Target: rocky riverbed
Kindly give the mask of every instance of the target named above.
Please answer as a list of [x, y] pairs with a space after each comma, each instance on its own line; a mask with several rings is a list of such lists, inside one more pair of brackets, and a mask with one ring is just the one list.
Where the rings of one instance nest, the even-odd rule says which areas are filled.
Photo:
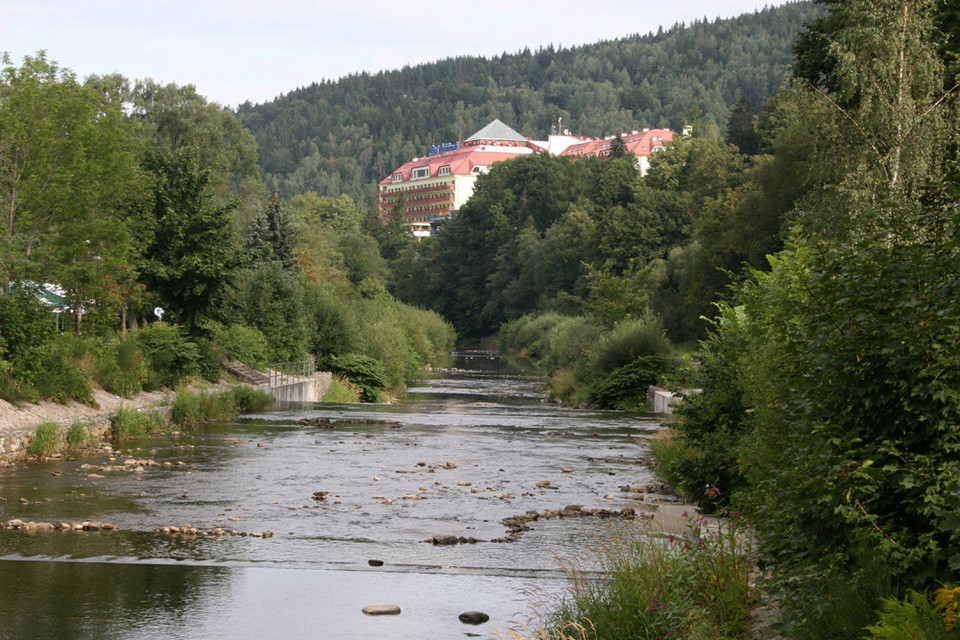
[[[0, 586], [0, 613], [31, 595], [15, 589], [13, 584], [40, 584], [61, 574], [60, 565], [71, 565], [75, 574], [101, 575], [121, 592], [138, 593], [143, 607], [121, 597], [98, 600], [89, 591], [75, 590], [56, 612], [30, 600], [52, 617], [48, 634], [77, 633], [68, 616], [94, 615], [100, 620], [150, 619], [153, 627], [132, 626], [125, 636], [108, 624], [91, 637], [163, 638], [172, 633], [200, 633], [213, 627], [182, 628], [184, 615], [199, 620], [231, 614], [246, 625], [224, 624], [235, 637], [315, 637], [317, 627], [338, 638], [462, 637], [466, 630], [484, 637], [527, 621], [540, 601], [564, 588], [557, 557], [585, 556], [608, 529], [649, 523], [671, 499], [644, 461], [646, 439], [661, 428], [657, 419], [640, 414], [571, 410], [543, 402], [539, 380], [475, 370], [440, 373], [410, 391], [405, 402], [392, 405], [300, 405], [254, 415], [188, 433], [131, 441], [118, 450], [104, 449], [73, 459], [62, 458], [40, 464], [25, 460], [0, 470], [0, 522], [70, 524], [71, 529], [11, 527], [0, 532]], [[395, 603], [403, 613], [393, 616], [364, 616], [363, 606]], [[457, 616], [472, 611], [490, 615], [490, 621], [466, 629]], [[319, 611], [304, 604], [301, 589], [326, 599]], [[75, 529], [85, 523], [110, 523], [113, 531]], [[270, 629], [251, 619], [254, 613], [274, 622]]]

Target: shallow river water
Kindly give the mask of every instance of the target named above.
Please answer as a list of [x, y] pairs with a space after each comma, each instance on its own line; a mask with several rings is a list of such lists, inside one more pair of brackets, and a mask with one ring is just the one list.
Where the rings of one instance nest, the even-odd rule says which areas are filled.
[[[189, 434], [131, 441], [116, 453], [118, 463], [129, 456], [154, 460], [142, 473], [91, 470], [80, 465], [109, 465], [106, 455], [0, 469], [0, 518], [42, 522], [96, 520], [117, 525], [118, 532], [0, 531], [0, 638], [268, 638], [395, 639], [496, 638], [498, 632], [522, 628], [545, 600], [565, 587], [557, 559], [584, 556], [617, 520], [562, 518], [535, 521], [516, 542], [488, 543], [507, 534], [502, 518], [575, 504], [588, 508], [620, 509], [633, 503], [618, 487], [652, 482], [652, 473], [642, 462], [646, 438], [659, 428], [658, 420], [645, 414], [564, 409], [544, 401], [539, 378], [507, 373], [496, 359], [472, 356], [458, 360], [459, 371], [438, 373], [410, 388], [405, 401], [390, 405], [298, 405], [243, 417]], [[203, 528], [222, 527], [250, 533], [273, 532], [273, 537], [238, 536], [183, 538], [154, 532], [157, 528], [187, 524]], [[436, 534], [472, 537], [483, 542], [443, 547], [424, 542]], [[400, 616], [365, 616], [360, 609], [369, 604], [399, 604]], [[469, 610], [486, 611], [491, 621], [478, 627], [461, 624], [457, 614]], [[328, 491], [325, 501], [312, 498], [316, 491]], [[317, 426], [317, 418], [342, 420]]]

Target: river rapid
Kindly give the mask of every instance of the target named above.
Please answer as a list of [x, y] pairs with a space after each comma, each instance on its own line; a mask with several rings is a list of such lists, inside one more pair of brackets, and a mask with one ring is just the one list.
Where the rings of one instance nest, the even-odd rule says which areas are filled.
[[[0, 638], [305, 638], [358, 639], [493, 638], [509, 629], [519, 629], [566, 584], [558, 559], [586, 556], [611, 527], [623, 526], [621, 519], [591, 517], [538, 519], [513, 542], [491, 542], [510, 533], [501, 520], [519, 514], [581, 505], [585, 509], [617, 510], [636, 505], [621, 486], [648, 484], [656, 479], [645, 462], [646, 440], [660, 428], [659, 420], [647, 414], [567, 409], [544, 401], [541, 378], [507, 370], [497, 359], [477, 354], [458, 357], [455, 371], [434, 373], [409, 389], [404, 401], [390, 405], [306, 404], [252, 414], [186, 434], [130, 441], [109, 461], [106, 454], [0, 469], [0, 521], [73, 522], [88, 520], [112, 523], [118, 532], [0, 530]], [[185, 525], [270, 535], [186, 536], [158, 533], [159, 528]], [[150, 461], [141, 472], [95, 469], [130, 457]], [[370, 604], [399, 604], [400, 616], [366, 616], [361, 609]], [[457, 615], [470, 609], [488, 613], [491, 621], [478, 627], [461, 624]], [[440, 547], [426, 541], [438, 534], [472, 538], [481, 542]]]

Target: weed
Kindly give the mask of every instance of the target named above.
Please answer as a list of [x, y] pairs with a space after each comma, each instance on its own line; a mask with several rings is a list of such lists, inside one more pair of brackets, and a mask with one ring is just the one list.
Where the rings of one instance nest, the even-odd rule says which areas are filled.
[[237, 412], [261, 411], [272, 406], [274, 399], [271, 394], [261, 389], [241, 384], [232, 387], [230, 391], [233, 397], [234, 404]]
[[333, 376], [329, 387], [323, 397], [322, 401], [333, 403], [359, 402], [362, 394], [360, 387], [350, 382], [346, 378], [339, 376]]
[[165, 428], [168, 422], [159, 411], [139, 411], [133, 408], [121, 407], [110, 417], [110, 428], [111, 440], [118, 443], [132, 437], [141, 437]]
[[44, 422], [37, 426], [27, 448], [27, 454], [44, 457], [48, 457], [56, 454], [59, 452], [62, 440], [62, 435], [57, 424], [53, 422]]
[[[605, 535], [595, 558], [604, 574], [601, 580], [591, 571], [568, 568], [571, 581], [569, 592], [549, 619], [548, 625], [532, 637], [547, 640], [575, 638], [613, 640], [640, 638], [706, 638], [737, 637], [747, 629], [750, 608], [756, 599], [748, 578], [753, 565], [752, 534], [738, 516], [712, 526], [701, 518], [691, 522], [687, 535], [663, 540], [651, 537], [644, 531], [619, 530]], [[521, 640], [524, 636], [511, 636]]]
[[74, 422], [69, 429], [66, 436], [66, 445], [69, 452], [76, 452], [85, 448], [96, 442], [96, 438], [90, 430], [91, 423], [79, 422]]

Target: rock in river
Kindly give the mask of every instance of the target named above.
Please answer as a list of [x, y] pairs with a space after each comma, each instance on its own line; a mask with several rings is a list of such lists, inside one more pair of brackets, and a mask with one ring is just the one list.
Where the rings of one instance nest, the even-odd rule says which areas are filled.
[[362, 610], [364, 614], [373, 616], [382, 615], [399, 615], [401, 612], [400, 606], [393, 604], [389, 604], [385, 605], [366, 605]]
[[459, 620], [464, 623], [478, 625], [489, 621], [489, 615], [479, 611], [469, 611], [459, 614]]

